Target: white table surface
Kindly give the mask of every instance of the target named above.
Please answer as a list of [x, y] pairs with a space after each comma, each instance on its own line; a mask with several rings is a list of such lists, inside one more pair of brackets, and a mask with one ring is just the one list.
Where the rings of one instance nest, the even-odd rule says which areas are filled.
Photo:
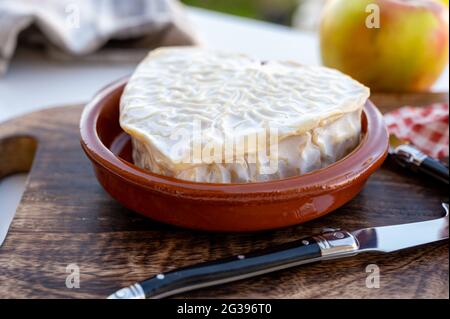
[[[58, 62], [45, 59], [41, 56], [28, 53], [20, 53], [12, 62], [9, 71], [0, 81], [0, 122], [31, 111], [52, 106], [85, 102], [99, 89], [113, 80], [131, 73], [136, 64], [105, 64], [81, 62]], [[263, 22], [226, 15], [204, 10], [189, 8], [188, 15], [205, 46], [220, 49], [243, 52], [264, 59], [293, 59], [305, 64], [320, 65], [319, 44], [317, 34], [296, 31], [290, 28]], [[14, 214], [17, 205], [23, 191], [26, 175], [20, 175], [7, 178], [0, 182], [0, 240]], [[449, 72], [447, 68], [433, 89], [440, 91], [448, 91]]]

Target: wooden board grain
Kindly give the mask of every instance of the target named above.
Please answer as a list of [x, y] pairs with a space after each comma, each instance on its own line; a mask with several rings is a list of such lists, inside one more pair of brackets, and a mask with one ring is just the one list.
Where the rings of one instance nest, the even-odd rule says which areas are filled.
[[[402, 170], [389, 161], [371, 177], [363, 191], [352, 201], [328, 216], [298, 226], [272, 231], [243, 234], [224, 234], [197, 232], [173, 227], [154, 222], [122, 207], [107, 195], [96, 181], [89, 162], [80, 148], [78, 126], [82, 106], [71, 106], [40, 111], [0, 124], [0, 177], [30, 169], [32, 155], [35, 154], [26, 189], [6, 240], [0, 250], [0, 298], [103, 298], [117, 289], [161, 272], [199, 262], [242, 253], [288, 241], [319, 232], [325, 227], [333, 226], [351, 229], [417, 221], [438, 217], [442, 213], [440, 203], [448, 200], [447, 187], [427, 178], [419, 177]], [[367, 254], [343, 260], [325, 262], [291, 269], [218, 287], [182, 294], [182, 298], [416, 298], [449, 298], [448, 241], [390, 254]], [[380, 271], [380, 289], [366, 288], [366, 266], [376, 264]], [[66, 288], [66, 266], [76, 264], [80, 270], [80, 288]], [[397, 105], [399, 100], [380, 97], [378, 102], [385, 110]]]

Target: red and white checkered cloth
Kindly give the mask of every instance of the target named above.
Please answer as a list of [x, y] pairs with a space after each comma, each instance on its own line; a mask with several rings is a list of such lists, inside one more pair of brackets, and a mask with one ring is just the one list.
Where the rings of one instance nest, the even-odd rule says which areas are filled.
[[384, 117], [389, 133], [395, 135], [400, 139], [408, 141], [426, 154], [435, 158], [441, 159], [445, 157], [449, 156], [449, 103], [439, 103], [424, 107], [414, 107], [406, 106], [386, 114]]

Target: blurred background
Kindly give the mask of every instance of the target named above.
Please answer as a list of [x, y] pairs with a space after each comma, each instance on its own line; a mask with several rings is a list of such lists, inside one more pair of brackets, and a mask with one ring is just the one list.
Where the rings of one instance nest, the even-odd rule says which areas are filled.
[[[160, 46], [201, 44], [214, 49], [237, 51], [263, 59], [295, 60], [303, 64], [323, 65], [337, 69], [351, 76], [370, 87], [373, 91], [400, 92], [448, 91], [448, 0], [203, 0], [0, 0], [0, 94], [7, 93], [13, 98], [11, 87], [20, 89], [22, 85], [10, 85], [19, 71], [29, 72], [38, 65], [46, 77], [50, 76], [50, 70], [57, 67], [58, 72], [64, 72], [69, 67], [75, 68], [74, 72], [86, 69], [92, 72], [92, 68], [80, 63], [89, 63], [108, 72], [118, 71], [122, 74], [129, 74], [150, 50]], [[110, 74], [98, 72], [98, 76], [90, 78], [93, 83], [104, 82]], [[377, 22], [382, 19], [382, 28], [367, 26], [367, 21]], [[371, 17], [373, 9], [367, 8], [373, 4], [380, 17]], [[16, 83], [27, 81], [37, 84], [25, 76]], [[47, 104], [54, 104], [50, 94], [43, 96], [49, 99]]]
[[182, 2], [188, 5], [221, 12], [244, 17], [261, 20], [288, 26], [292, 26], [299, 29], [313, 30], [317, 28], [321, 9], [327, 0], [236, 0], [182, 0]]
[[[328, 66], [340, 70], [370, 87], [373, 91], [392, 92], [448, 92], [448, 0], [181, 0], [0, 0], [0, 105], [0, 121], [36, 108], [86, 101], [101, 87], [115, 79], [132, 73], [136, 66], [151, 49], [162, 46], [199, 44], [214, 49], [241, 52], [263, 60], [294, 60], [303, 64]], [[367, 6], [373, 4], [379, 7], [382, 23], [381, 29], [364, 27], [371, 13]], [[24, 86], [30, 88], [32, 94], [21, 94]]]

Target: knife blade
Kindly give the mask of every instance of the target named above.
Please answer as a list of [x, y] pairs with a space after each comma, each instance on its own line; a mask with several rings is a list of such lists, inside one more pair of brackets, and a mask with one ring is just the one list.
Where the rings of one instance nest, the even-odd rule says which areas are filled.
[[370, 251], [375, 251], [388, 253], [437, 241], [448, 238], [449, 230], [449, 221], [448, 214], [449, 208], [448, 204], [443, 204], [446, 215], [442, 218], [416, 223], [370, 228], [363, 229], [352, 232], [353, 235], [357, 240], [359, 244], [359, 252]]
[[4, 242], [8, 233], [10, 226], [15, 214], [17, 206], [18, 206], [23, 193], [24, 192], [27, 178], [27, 174], [19, 174], [8, 177], [5, 179], [0, 180], [0, 250]]
[[449, 208], [448, 204], [443, 204], [445, 216], [434, 220], [405, 224], [361, 229], [349, 232], [350, 231], [336, 229], [327, 231], [319, 235], [309, 237], [262, 250], [218, 260], [185, 267], [166, 273], [162, 273], [141, 282], [119, 290], [107, 298], [110, 299], [131, 299], [162, 298], [171, 296], [179, 293], [222, 284], [310, 263], [353, 256], [360, 253], [377, 251], [387, 253], [448, 239], [449, 235]]

